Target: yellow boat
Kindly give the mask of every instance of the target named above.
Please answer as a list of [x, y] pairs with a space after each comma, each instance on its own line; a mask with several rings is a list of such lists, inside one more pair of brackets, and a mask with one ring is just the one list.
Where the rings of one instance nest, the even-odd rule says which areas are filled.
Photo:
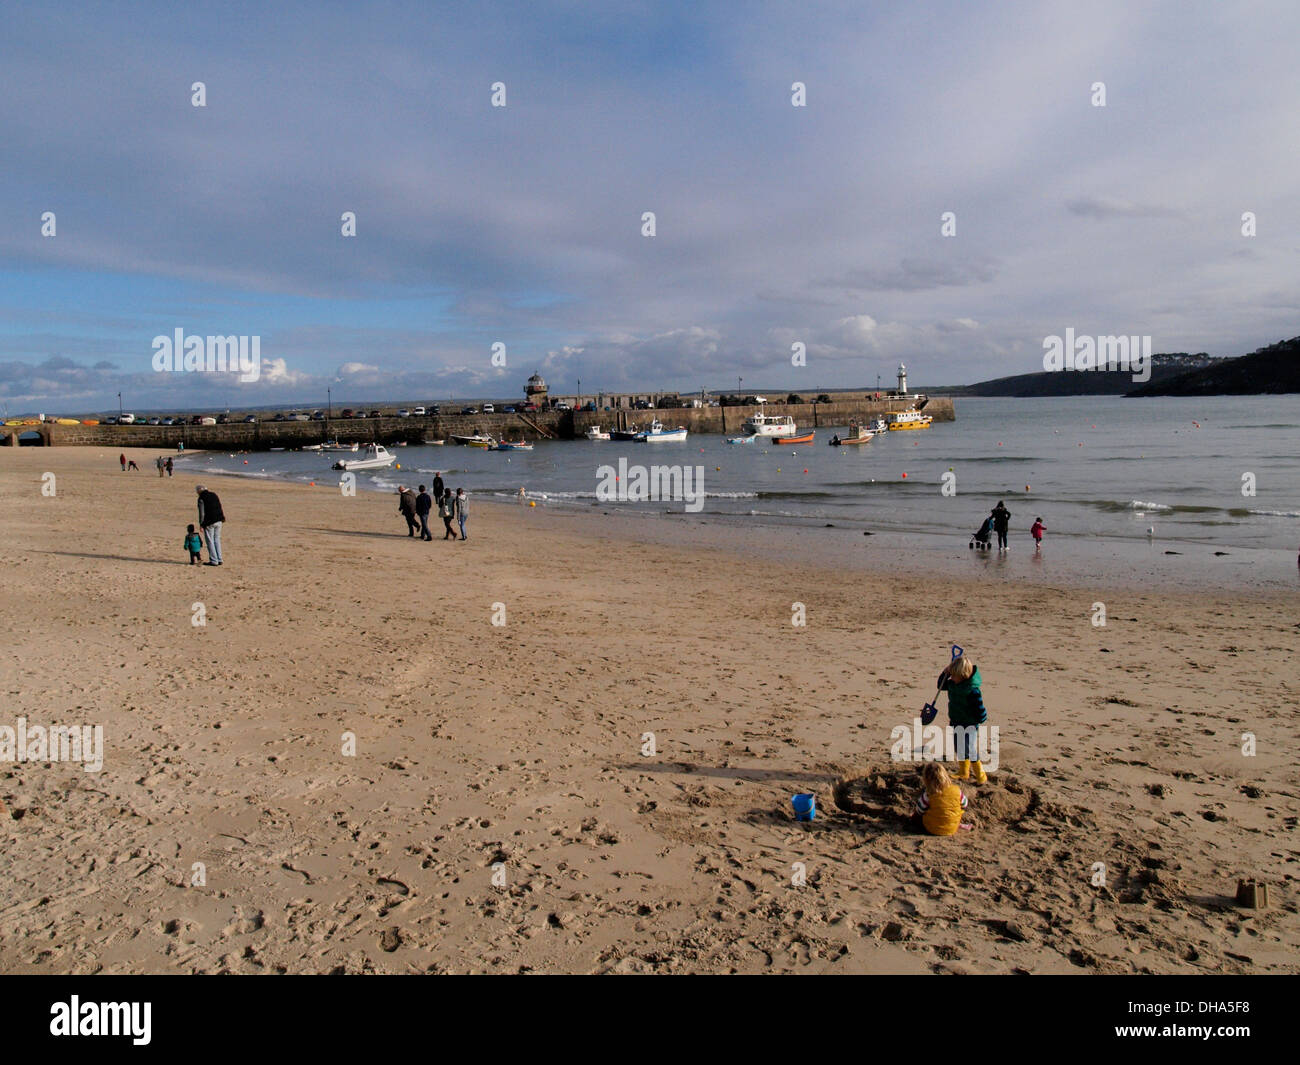
[[892, 431], [927, 429], [931, 427], [934, 418], [915, 409], [911, 409], [906, 411], [887, 413], [885, 419], [887, 430]]

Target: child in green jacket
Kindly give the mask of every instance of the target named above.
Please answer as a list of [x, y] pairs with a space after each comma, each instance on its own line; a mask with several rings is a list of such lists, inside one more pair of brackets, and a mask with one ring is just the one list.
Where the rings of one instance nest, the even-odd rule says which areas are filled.
[[951, 662], [940, 675], [937, 688], [949, 691], [949, 724], [962, 730], [958, 734], [958, 768], [953, 778], [960, 780], [970, 780], [973, 761], [974, 782], [981, 785], [987, 781], [987, 776], [981, 764], [977, 742], [970, 726], [983, 726], [988, 718], [981, 694], [981, 679], [977, 666], [963, 655]]

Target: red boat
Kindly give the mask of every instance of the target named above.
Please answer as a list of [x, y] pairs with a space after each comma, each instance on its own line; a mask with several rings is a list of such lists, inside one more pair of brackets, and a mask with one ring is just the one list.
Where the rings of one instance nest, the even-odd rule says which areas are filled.
[[815, 431], [810, 431], [807, 434], [795, 437], [781, 437], [773, 438], [773, 443], [779, 445], [787, 445], [810, 444], [814, 442]]

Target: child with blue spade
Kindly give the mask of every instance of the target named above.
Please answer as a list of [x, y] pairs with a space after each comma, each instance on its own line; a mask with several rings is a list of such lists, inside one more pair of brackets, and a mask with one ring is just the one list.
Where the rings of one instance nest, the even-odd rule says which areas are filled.
[[977, 784], [986, 784], [987, 776], [982, 766], [975, 732], [970, 726], [983, 726], [988, 719], [981, 692], [981, 679], [978, 668], [964, 653], [960, 647], [954, 646], [952, 660], [939, 676], [937, 688], [941, 691], [946, 690], [949, 696], [949, 724], [959, 730], [956, 735], [957, 771], [953, 778], [959, 780], [972, 780]]

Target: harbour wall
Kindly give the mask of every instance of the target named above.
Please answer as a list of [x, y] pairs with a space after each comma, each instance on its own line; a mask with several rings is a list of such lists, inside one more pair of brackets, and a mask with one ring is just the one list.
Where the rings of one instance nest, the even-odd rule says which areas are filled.
[[[802, 431], [878, 417], [888, 412], [907, 409], [913, 401], [904, 399], [861, 400], [816, 404], [780, 404], [652, 410], [552, 411], [523, 414], [447, 415], [402, 418], [332, 419], [305, 422], [285, 421], [234, 422], [213, 426], [65, 425], [48, 422], [37, 425], [0, 426], [0, 446], [18, 444], [19, 434], [38, 433], [42, 446], [99, 446], [113, 448], [137, 447], [172, 452], [182, 443], [190, 450], [255, 451], [296, 448], [334, 438], [342, 442], [419, 444], [424, 440], [485, 433], [501, 439], [581, 438], [589, 427], [626, 428], [632, 423], [645, 428], [656, 416], [669, 427], [685, 426], [691, 433], [741, 434], [743, 422], [754, 412], [792, 416]], [[924, 409], [937, 421], [955, 421], [955, 410], [951, 398], [941, 397], [930, 400]]]

